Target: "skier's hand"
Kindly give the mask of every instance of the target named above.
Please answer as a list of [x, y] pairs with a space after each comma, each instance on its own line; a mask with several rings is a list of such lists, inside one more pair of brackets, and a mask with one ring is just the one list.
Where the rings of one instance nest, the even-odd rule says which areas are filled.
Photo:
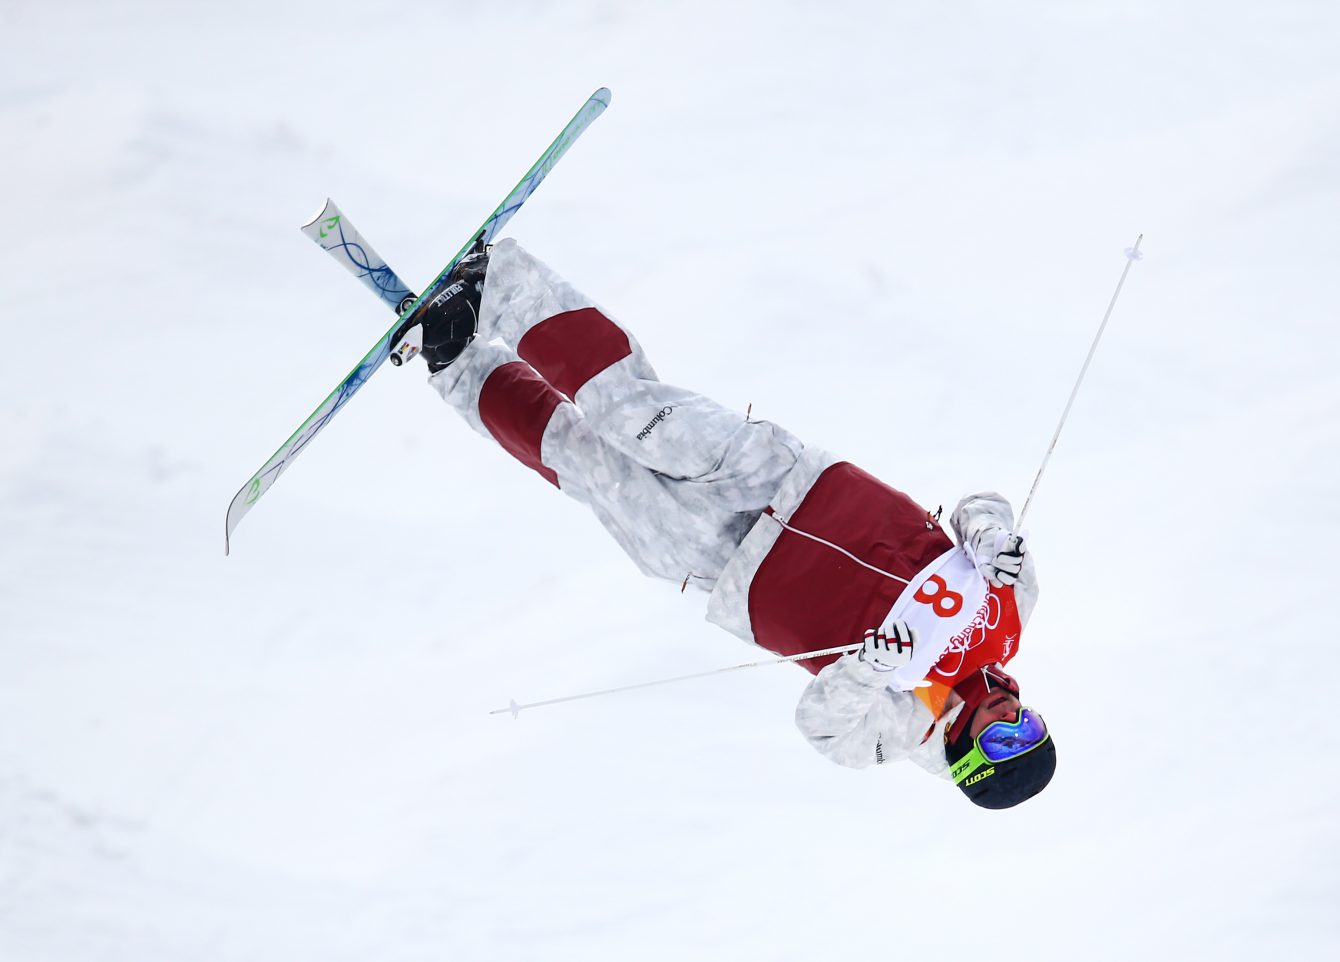
[[1026, 550], [1022, 537], [1013, 533], [1000, 532], [996, 538], [995, 551], [990, 560], [980, 564], [979, 569], [991, 584], [997, 587], [1013, 586], [1018, 580]]
[[883, 630], [871, 629], [865, 631], [863, 647], [858, 655], [859, 659], [878, 671], [891, 671], [909, 663], [913, 656], [913, 649], [917, 639], [917, 631], [908, 626], [905, 621], [897, 620], [892, 624], [893, 638], [888, 637]]

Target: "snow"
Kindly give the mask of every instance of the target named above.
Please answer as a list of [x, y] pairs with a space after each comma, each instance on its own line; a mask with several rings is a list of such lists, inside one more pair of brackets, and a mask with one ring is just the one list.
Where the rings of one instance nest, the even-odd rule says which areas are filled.
[[[1337, 11], [1322, 3], [731, 3], [269, 3], [9, 2], [0, 7], [0, 166], [6, 229], [0, 322], [13, 351], [0, 396], [0, 960], [71, 960], [794, 959], [928, 955], [1004, 939], [1011, 957], [1042, 960], [1324, 955], [1340, 932], [1340, 779], [1329, 762], [1332, 565], [1340, 433], [1334, 265], [1340, 253]], [[1010, 813], [977, 812], [916, 768], [841, 771], [807, 748], [790, 723], [804, 673], [787, 665], [495, 718], [494, 707], [749, 661], [754, 653], [702, 621], [703, 597], [641, 578], [586, 514], [456, 422], [414, 371], [383, 370], [249, 515], [223, 558], [223, 514], [234, 492], [382, 333], [390, 316], [296, 230], [328, 194], [412, 284], [432, 276], [592, 89], [606, 84], [615, 99], [508, 230], [633, 327], [662, 373], [843, 454], [933, 507], [985, 486], [1022, 499], [1136, 233], [1146, 242], [1028, 520], [1044, 590], [1015, 672], [1057, 734], [1060, 771], [1045, 795]]]

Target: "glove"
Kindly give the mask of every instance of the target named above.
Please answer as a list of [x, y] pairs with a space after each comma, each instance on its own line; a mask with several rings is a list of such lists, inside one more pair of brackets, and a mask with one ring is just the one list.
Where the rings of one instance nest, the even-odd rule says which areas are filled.
[[909, 627], [904, 620], [896, 620], [892, 626], [894, 638], [888, 638], [883, 630], [869, 629], [864, 634], [864, 644], [859, 654], [859, 659], [878, 671], [891, 671], [910, 663], [917, 638], [917, 631]]
[[980, 564], [979, 569], [991, 584], [997, 587], [1015, 586], [1021, 571], [1025, 548], [1022, 537], [1016, 534], [1000, 531], [997, 535], [994, 554], [991, 559]]

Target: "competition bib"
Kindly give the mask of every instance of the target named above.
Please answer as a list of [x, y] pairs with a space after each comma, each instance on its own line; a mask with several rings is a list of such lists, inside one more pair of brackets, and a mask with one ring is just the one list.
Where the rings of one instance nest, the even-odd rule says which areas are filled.
[[880, 626], [891, 638], [893, 621], [901, 619], [918, 632], [912, 662], [889, 673], [888, 687], [907, 692], [930, 684], [936, 688], [951, 687], [966, 674], [984, 664], [1008, 661], [1017, 647], [1021, 627], [1011, 588], [996, 589], [987, 582], [964, 549], [955, 546], [933, 561], [909, 582]]

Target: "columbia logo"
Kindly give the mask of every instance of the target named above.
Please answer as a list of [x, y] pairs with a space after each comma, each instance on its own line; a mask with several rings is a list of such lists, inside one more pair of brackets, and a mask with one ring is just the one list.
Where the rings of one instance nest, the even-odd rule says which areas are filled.
[[673, 406], [666, 406], [660, 410], [636, 436], [637, 441], [642, 441], [651, 434], [654, 428], [662, 421], [673, 412]]

